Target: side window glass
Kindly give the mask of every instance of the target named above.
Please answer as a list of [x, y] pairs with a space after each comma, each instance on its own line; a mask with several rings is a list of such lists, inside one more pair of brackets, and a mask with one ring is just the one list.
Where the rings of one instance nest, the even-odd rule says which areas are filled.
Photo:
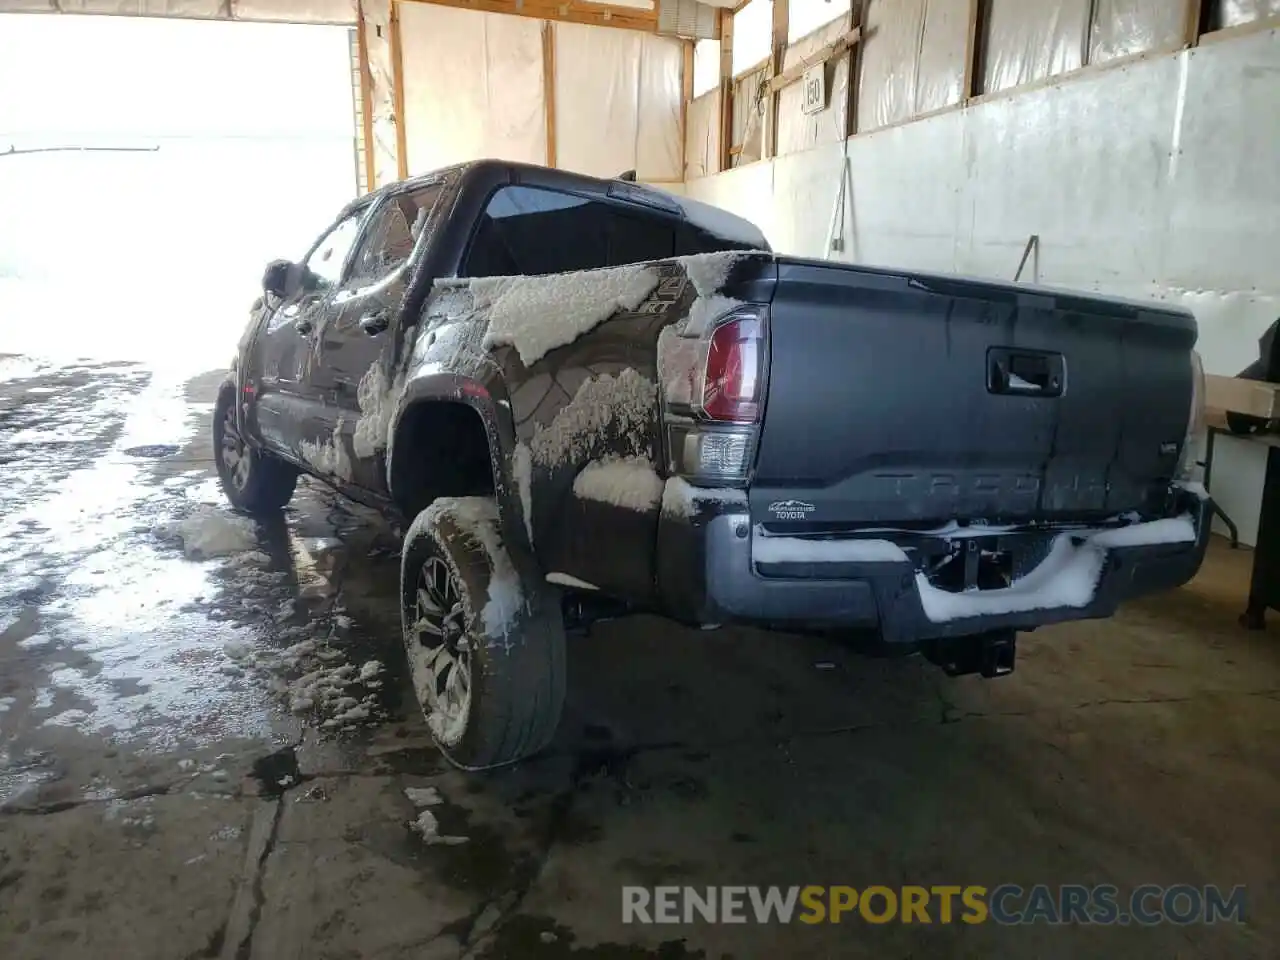
[[604, 218], [599, 215], [599, 205], [573, 195], [527, 187], [512, 186], [502, 188], [494, 194], [481, 218], [463, 273], [472, 276], [531, 275], [567, 272], [603, 266], [607, 263], [607, 237]]
[[336, 285], [341, 281], [343, 267], [357, 235], [360, 222], [365, 213], [361, 210], [346, 218], [334, 227], [319, 243], [305, 261], [306, 274], [305, 283], [309, 291], [325, 290]]
[[443, 184], [435, 184], [392, 197], [375, 212], [353, 262], [352, 277], [364, 281], [381, 280], [409, 259], [419, 238], [425, 229], [433, 209], [443, 189]]
[[497, 191], [483, 214], [464, 267], [463, 276], [534, 275], [566, 272], [627, 264], [670, 257], [675, 254], [677, 222], [611, 203], [543, 189], [513, 186]]

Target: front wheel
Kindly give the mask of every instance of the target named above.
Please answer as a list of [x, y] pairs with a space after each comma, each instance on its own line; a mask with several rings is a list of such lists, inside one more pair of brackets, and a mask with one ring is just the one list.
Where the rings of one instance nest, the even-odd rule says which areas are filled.
[[235, 389], [228, 387], [220, 392], [215, 406], [213, 424], [213, 440], [215, 463], [223, 491], [233, 506], [250, 514], [268, 514], [277, 511], [292, 499], [299, 472], [290, 465], [266, 453], [253, 449], [242, 436], [236, 418]]
[[403, 633], [411, 679], [433, 738], [450, 763], [474, 771], [508, 764], [535, 754], [550, 742], [558, 724], [565, 693], [565, 641], [562, 620], [556, 599], [536, 577], [518, 575], [526, 563], [516, 561], [502, 542], [497, 505], [491, 497], [439, 498], [416, 518], [405, 537], [401, 568], [401, 605]]

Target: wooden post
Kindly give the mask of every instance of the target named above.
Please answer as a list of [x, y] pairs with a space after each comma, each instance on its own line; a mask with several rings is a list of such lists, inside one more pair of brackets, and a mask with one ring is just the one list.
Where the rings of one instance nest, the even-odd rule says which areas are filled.
[[695, 53], [695, 41], [685, 40], [683, 44], [682, 69], [682, 89], [680, 122], [681, 140], [680, 161], [681, 180], [685, 177], [687, 168], [688, 128], [688, 113], [690, 104], [693, 98]]
[[962, 103], [978, 95], [979, 89], [979, 35], [980, 13], [983, 0], [970, 0], [967, 31], [962, 93]]
[[721, 27], [720, 50], [720, 124], [721, 130], [719, 171], [731, 169], [731, 155], [733, 124], [733, 89], [732, 66], [733, 26], [733, 13], [722, 8], [719, 13]]
[[851, 7], [852, 26], [858, 26], [861, 31], [861, 40], [848, 54], [849, 60], [849, 70], [845, 116], [845, 137], [852, 137], [857, 131], [858, 120], [857, 113], [857, 102], [860, 83], [860, 67], [862, 59], [862, 52], [867, 41], [868, 32], [867, 25], [868, 10], [872, 0], [853, 0]]
[[542, 21], [543, 80], [544, 106], [544, 119], [546, 130], [546, 166], [551, 167], [557, 166], [556, 115], [556, 97], [555, 93], [556, 81], [555, 26], [553, 22]]
[[363, 0], [359, 0], [357, 7], [357, 49], [361, 103], [361, 119], [363, 139], [363, 160], [365, 181], [362, 187], [365, 192], [370, 192], [376, 187], [376, 179], [374, 167], [374, 151], [372, 97], [372, 78], [369, 60], [366, 28], [363, 12]]
[[390, 40], [393, 74], [393, 96], [394, 118], [396, 129], [397, 168], [400, 179], [407, 178], [409, 173], [407, 150], [405, 96], [402, 48], [398, 0], [391, 0]]
[[[771, 51], [766, 74], [766, 84], [782, 72], [784, 58], [788, 42], [789, 16], [789, 0], [773, 0], [772, 14]], [[762, 157], [771, 158], [777, 155], [777, 136], [779, 92], [770, 89], [765, 118], [765, 127], [762, 148]]]
[[1193, 47], [1198, 45], [1203, 21], [1203, 11], [1204, 5], [1203, 0], [1185, 0], [1186, 6], [1184, 25], [1183, 42], [1186, 47]]

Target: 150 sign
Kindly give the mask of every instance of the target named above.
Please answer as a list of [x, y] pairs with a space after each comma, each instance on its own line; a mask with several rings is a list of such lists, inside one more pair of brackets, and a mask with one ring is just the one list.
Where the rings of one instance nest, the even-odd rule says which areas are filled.
[[803, 88], [802, 109], [803, 114], [813, 114], [825, 110], [827, 106], [827, 97], [825, 71], [825, 64], [819, 63], [806, 70], [803, 76], [802, 83]]

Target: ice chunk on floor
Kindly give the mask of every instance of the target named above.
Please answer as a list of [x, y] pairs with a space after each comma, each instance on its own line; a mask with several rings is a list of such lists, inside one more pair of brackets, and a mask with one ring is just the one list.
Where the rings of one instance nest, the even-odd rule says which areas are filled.
[[233, 514], [214, 506], [197, 510], [185, 518], [162, 523], [153, 528], [153, 532], [159, 539], [180, 542], [185, 556], [191, 559], [211, 559], [254, 550], [257, 545], [255, 524], [251, 519]]

